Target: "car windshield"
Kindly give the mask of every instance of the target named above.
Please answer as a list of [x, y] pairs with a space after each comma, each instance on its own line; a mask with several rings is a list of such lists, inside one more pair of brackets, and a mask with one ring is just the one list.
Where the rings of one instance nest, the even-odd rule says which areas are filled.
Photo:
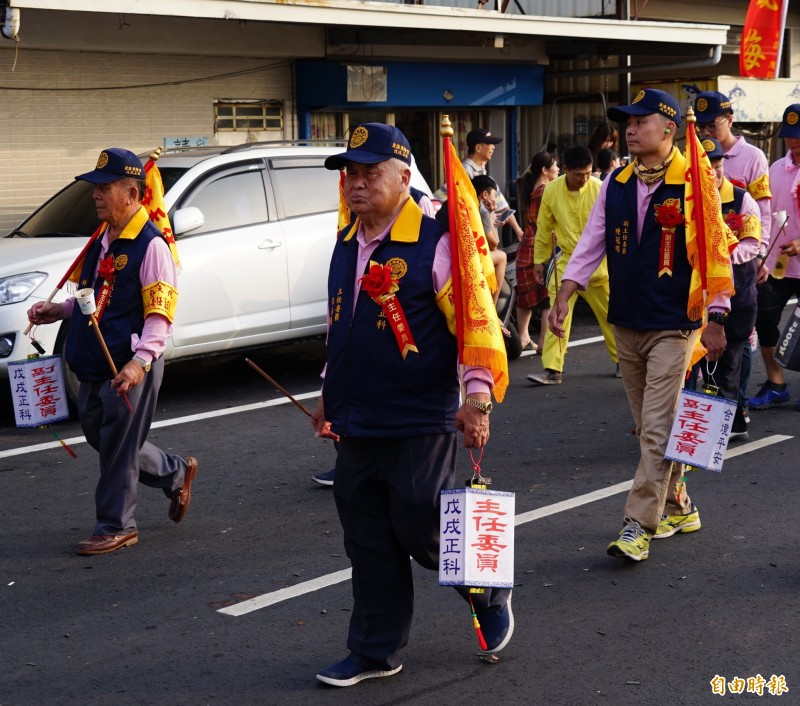
[[[85, 181], [74, 181], [59, 192], [36, 211], [12, 233], [19, 237], [88, 237], [92, 235], [99, 224], [92, 197], [93, 186]], [[160, 169], [165, 192], [167, 192], [187, 169], [165, 167]]]

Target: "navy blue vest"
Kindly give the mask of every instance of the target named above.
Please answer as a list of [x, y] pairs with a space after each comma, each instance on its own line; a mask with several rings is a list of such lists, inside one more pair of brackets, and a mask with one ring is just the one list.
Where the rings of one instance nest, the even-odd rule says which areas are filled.
[[[140, 269], [147, 247], [154, 237], [162, 237], [157, 227], [148, 220], [140, 233], [133, 239], [117, 238], [109, 247], [107, 255], [112, 255], [118, 263], [122, 255], [128, 258], [125, 266], [116, 271], [112, 293], [103, 313], [100, 323], [100, 330], [118, 371], [131, 359], [133, 354], [131, 347], [131, 333], [141, 334], [144, 321], [144, 306], [141, 292]], [[83, 314], [76, 301], [74, 306], [65, 349], [65, 354], [68, 364], [79, 380], [86, 382], [111, 379], [113, 375], [96, 335], [89, 324], [90, 318]], [[101, 249], [101, 242], [99, 237], [89, 249], [80, 275], [79, 288], [94, 287], [96, 302], [104, 280], [100, 277], [94, 280]]]
[[[608, 188], [606, 196], [606, 246], [610, 285], [610, 294], [608, 319], [610, 323], [638, 330], [682, 330], [699, 328], [701, 322], [688, 319], [687, 309], [691, 269], [687, 256], [684, 224], [675, 227], [673, 266], [672, 276], [666, 275], [659, 277], [661, 240], [661, 226], [656, 220], [654, 206], [663, 204], [669, 198], [680, 199], [681, 211], [685, 215], [683, 179], [678, 183], [668, 183], [669, 178], [665, 179], [654, 193], [646, 211], [641, 240], [637, 242], [637, 179], [629, 166], [615, 171], [608, 179]], [[628, 177], [626, 181], [618, 181], [617, 177], [626, 169]], [[684, 173], [677, 162], [669, 172]], [[684, 161], [679, 154], [673, 160]]]
[[[747, 262], [739, 264], [732, 264], [734, 286], [735, 292], [730, 302], [732, 316], [737, 310], [745, 308], [755, 308], [757, 304], [757, 293], [756, 282], [758, 267], [757, 261], [755, 258]], [[733, 185], [733, 200], [721, 203], [723, 216], [731, 212], [740, 214], [746, 190]]]
[[381, 315], [381, 308], [362, 289], [353, 311], [353, 294], [358, 248], [354, 227], [350, 226], [340, 233], [332, 256], [328, 284], [329, 302], [328, 361], [323, 390], [326, 417], [336, 434], [359, 437], [404, 437], [454, 432], [458, 404], [457, 351], [455, 338], [448, 330], [446, 319], [435, 303], [432, 269], [436, 246], [445, 230], [436, 221], [420, 214], [419, 238], [414, 242], [386, 237], [370, 258], [383, 265], [392, 258], [403, 259], [408, 269], [398, 281], [397, 297], [402, 306], [419, 353], [411, 351], [403, 358], [389, 324]]

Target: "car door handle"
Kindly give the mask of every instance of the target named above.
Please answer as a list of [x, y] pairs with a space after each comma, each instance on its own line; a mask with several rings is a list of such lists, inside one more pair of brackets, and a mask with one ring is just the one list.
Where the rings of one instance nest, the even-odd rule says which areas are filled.
[[282, 246], [284, 243], [268, 239], [261, 242], [258, 247], [260, 249], [274, 249]]

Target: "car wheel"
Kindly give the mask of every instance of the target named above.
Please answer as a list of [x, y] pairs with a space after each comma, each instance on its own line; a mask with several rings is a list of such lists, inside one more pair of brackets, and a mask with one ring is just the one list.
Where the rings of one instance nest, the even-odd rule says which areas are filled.
[[67, 364], [64, 353], [65, 345], [70, 323], [68, 319], [62, 323], [56, 339], [54, 354], [61, 356], [63, 377], [67, 395], [70, 414], [73, 418], [77, 418], [79, 381]]
[[521, 338], [514, 324], [509, 321], [506, 326], [509, 333], [509, 335], [503, 335], [508, 360], [515, 360], [521, 356], [522, 350]]

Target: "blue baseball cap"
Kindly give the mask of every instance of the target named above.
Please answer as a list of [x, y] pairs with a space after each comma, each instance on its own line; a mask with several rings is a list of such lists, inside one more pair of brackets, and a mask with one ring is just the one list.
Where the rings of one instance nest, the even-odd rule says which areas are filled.
[[125, 178], [145, 179], [145, 173], [141, 160], [133, 153], [123, 148], [108, 148], [101, 152], [94, 170], [74, 177], [78, 180], [82, 180], [94, 184], [107, 184]]
[[619, 122], [625, 122], [629, 116], [636, 115], [642, 116], [659, 113], [676, 123], [679, 127], [682, 121], [678, 102], [670, 93], [657, 89], [648, 88], [639, 91], [629, 105], [612, 107], [607, 110], [607, 116], [612, 120]]
[[411, 164], [411, 150], [408, 141], [403, 133], [396, 127], [380, 123], [366, 123], [358, 125], [353, 131], [348, 144], [348, 150], [340, 154], [329, 156], [325, 161], [325, 167], [330, 170], [339, 170], [345, 168], [348, 162], [353, 162], [363, 164], [375, 164], [392, 158], [396, 158], [409, 165]]
[[701, 144], [709, 159], [712, 160], [723, 158], [728, 158], [721, 144], [718, 140], [711, 138], [706, 138], [701, 141]]
[[698, 123], [707, 123], [711, 122], [724, 111], [727, 110], [733, 113], [730, 100], [727, 96], [722, 93], [715, 91], [704, 91], [697, 94], [694, 103], [694, 111]]
[[784, 112], [781, 126], [778, 133], [778, 137], [800, 138], [800, 104], [796, 103], [788, 106]]

